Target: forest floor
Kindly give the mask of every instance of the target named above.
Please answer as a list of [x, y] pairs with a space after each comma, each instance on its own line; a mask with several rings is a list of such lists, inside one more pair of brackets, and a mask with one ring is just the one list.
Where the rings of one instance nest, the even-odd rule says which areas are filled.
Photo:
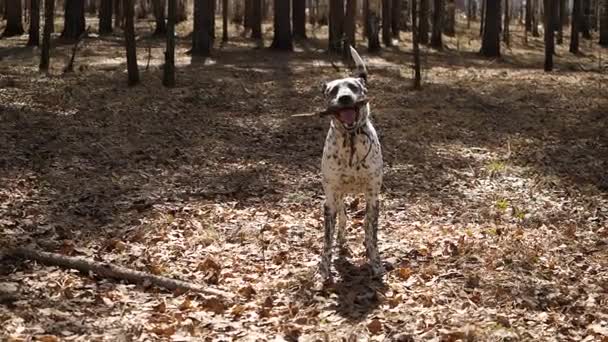
[[328, 121], [289, 115], [321, 109], [321, 82], [348, 74], [340, 62], [324, 54], [323, 31], [288, 54], [258, 48], [248, 39], [236, 37], [205, 60], [190, 59], [185, 26], [181, 26], [177, 52], [177, 87], [168, 90], [161, 86], [164, 40], [149, 38], [149, 27], [140, 26], [138, 39], [142, 84], [127, 88], [122, 36], [88, 37], [77, 55], [75, 73], [61, 74], [72, 45], [57, 45], [52, 54], [50, 76], [38, 73], [38, 49], [24, 48], [26, 37], [0, 39], [0, 249], [25, 244], [44, 250], [89, 258], [203, 284], [237, 294], [229, 301], [121, 283], [31, 262], [6, 259], [0, 264], [0, 332], [5, 340], [75, 341], [186, 340], [326, 340], [608, 341], [608, 74], [597, 46], [583, 41], [583, 56], [570, 56], [566, 45], [557, 47], [556, 72], [544, 73], [542, 39], [530, 37], [528, 45], [522, 43], [521, 26], [513, 27], [513, 44], [499, 60], [478, 57], [479, 42], [473, 30], [447, 40], [444, 52], [423, 48], [424, 90], [411, 91], [411, 35], [403, 33], [399, 46], [369, 56], [362, 41], [358, 47], [369, 66], [373, 117], [383, 145], [385, 175], [378, 245], [389, 270], [381, 280], [373, 280], [366, 271], [362, 242], [362, 199], [349, 199], [350, 225], [347, 236], [351, 256], [335, 260], [336, 283], [321, 290], [313, 287], [322, 241], [320, 159]]

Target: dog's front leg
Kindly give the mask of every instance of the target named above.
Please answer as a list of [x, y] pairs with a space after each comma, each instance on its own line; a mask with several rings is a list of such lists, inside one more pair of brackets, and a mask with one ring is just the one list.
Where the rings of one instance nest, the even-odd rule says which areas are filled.
[[338, 205], [336, 196], [327, 193], [324, 205], [324, 244], [320, 267], [320, 271], [323, 278], [327, 280], [331, 279], [331, 274], [332, 252], [334, 235], [336, 224], [337, 211]]
[[366, 213], [364, 225], [365, 229], [365, 242], [366, 254], [374, 275], [380, 275], [383, 271], [379, 256], [377, 242], [379, 207], [379, 199], [377, 193], [371, 193], [366, 195]]

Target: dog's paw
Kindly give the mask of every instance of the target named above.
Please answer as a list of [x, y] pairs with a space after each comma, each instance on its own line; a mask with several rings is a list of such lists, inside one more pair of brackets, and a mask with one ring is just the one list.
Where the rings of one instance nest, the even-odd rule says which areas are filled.
[[370, 262], [370, 266], [372, 277], [377, 278], [382, 278], [382, 277], [386, 272], [385, 268], [384, 267], [380, 261], [372, 261], [374, 262]]

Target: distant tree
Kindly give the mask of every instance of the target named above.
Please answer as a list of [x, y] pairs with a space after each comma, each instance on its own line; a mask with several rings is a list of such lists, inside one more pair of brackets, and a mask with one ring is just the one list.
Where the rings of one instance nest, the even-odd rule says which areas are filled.
[[554, 5], [555, 5], [553, 0], [544, 0], [545, 27], [545, 35], [544, 39], [545, 43], [545, 58], [544, 71], [553, 71], [553, 56], [555, 49], [554, 31], [553, 27], [554, 19]]
[[392, 12], [391, 23], [392, 36], [397, 39], [399, 40], [400, 38], [400, 33], [402, 18], [402, 0], [392, 0], [391, 11]]
[[343, 56], [344, 60], [348, 61], [352, 61], [350, 50], [350, 46], [355, 46], [356, 17], [357, 9], [357, 0], [347, 0], [346, 7], [346, 12], [344, 24], [344, 36], [345, 42], [343, 48]]
[[262, 0], [251, 0], [252, 4], [251, 27], [251, 36], [252, 38], [261, 42], [262, 38]]
[[114, 0], [114, 7], [113, 5], [115, 20], [115, 27], [118, 27], [123, 28], [124, 26], [124, 9], [123, 0]]
[[510, 44], [510, 4], [509, 0], [504, 0], [505, 6], [504, 16], [503, 33], [503, 40], [508, 47]]
[[419, 13], [418, 17], [419, 23], [418, 31], [419, 43], [424, 44], [428, 44], [429, 40], [429, 22], [428, 18], [429, 6], [429, 0], [420, 0], [420, 4]]
[[7, 0], [5, 4], [6, 8], [5, 13], [7, 21], [5, 29], [2, 35], [4, 37], [9, 37], [23, 34], [24, 32], [22, 21], [22, 9], [21, 0]]
[[572, 20], [571, 29], [571, 38], [569, 51], [574, 54], [579, 54], [579, 34], [582, 21], [581, 0], [573, 0]]
[[155, 30], [153, 34], [157, 36], [161, 35], [165, 35], [167, 32], [167, 26], [165, 22], [165, 0], [152, 0], [152, 4], [155, 21]]
[[31, 9], [29, 33], [29, 38], [27, 44], [29, 46], [39, 46], [40, 24], [40, 0], [31, 0]]
[[532, 9], [533, 9], [532, 4], [532, 0], [526, 0], [525, 13], [525, 29], [528, 33], [532, 31], [532, 16], [533, 18]]
[[64, 14], [64, 28], [62, 34], [61, 33], [62, 38], [70, 40], [75, 40], [79, 38], [81, 34], [85, 31], [85, 10], [84, 1], [80, 0], [65, 0]]
[[54, 4], [55, 0], [45, 0], [45, 8], [44, 12], [45, 18], [43, 33], [43, 39], [41, 53], [40, 63], [39, 67], [40, 71], [47, 72], [49, 68], [50, 62], [50, 53], [51, 37], [52, 29], [54, 25]]
[[481, 2], [481, 11], [480, 15], [481, 19], [480, 24], [480, 30], [479, 34], [483, 37], [484, 28], [486, 15], [486, 0], [480, 0]]
[[481, 50], [481, 54], [487, 57], [500, 57], [500, 22], [501, 16], [500, 1], [486, 1], [486, 9], [484, 29]]
[[447, 0], [445, 15], [445, 19], [443, 25], [443, 33], [450, 37], [454, 37], [456, 33], [456, 5], [454, 0]]
[[392, 3], [392, 0], [382, 0], [382, 38], [383, 44], [387, 47], [392, 46], [392, 29], [391, 25], [392, 19], [392, 11], [391, 7]]
[[561, 45], [562, 43], [563, 45], [563, 30], [567, 20], [567, 11], [566, 0], [560, 0], [557, 4], [557, 9], [558, 15], [556, 19], [557, 23], [558, 34], [557, 37], [557, 44]]
[[376, 52], [381, 49], [379, 36], [380, 30], [380, 19], [378, 15], [377, 15], [375, 11], [368, 10], [367, 20], [368, 24], [368, 52]]
[[600, 33], [599, 44], [603, 46], [608, 46], [608, 0], [603, 0], [601, 9], [600, 14]]
[[431, 40], [430, 45], [434, 48], [439, 50], [443, 49], [442, 33], [443, 27], [444, 0], [434, 0], [433, 21]]
[[365, 38], [369, 39], [369, 28], [368, 26], [369, 22], [370, 6], [369, 1], [371, 0], [363, 0], [362, 7], [363, 28], [363, 33]]
[[100, 0], [99, 15], [99, 34], [109, 34], [113, 31], [112, 27], [113, 5], [113, 0]]
[[166, 41], [165, 62], [163, 70], [163, 85], [167, 87], [171, 87], [175, 86], [175, 28], [176, 6], [176, 0], [168, 0], [167, 27], [166, 33], [167, 37]]
[[222, 0], [222, 43], [227, 43], [228, 41], [228, 0]]
[[88, 1], [87, 8], [87, 10], [89, 14], [94, 15], [97, 13], [97, 6], [96, 1], [92, 0], [90, 1]]
[[186, 0], [177, 0], [176, 15], [176, 23], [179, 23], [187, 20], [187, 7]]
[[582, 5], [582, 21], [580, 29], [583, 38], [589, 40], [592, 38], [591, 35], [591, 23], [590, 19], [591, 15], [591, 0], [583, 0]]
[[[213, 15], [213, 6], [212, 2], [216, 0], [194, 0], [193, 22], [192, 43], [192, 49], [191, 51], [193, 55], [202, 56], [209, 56], [213, 42], [211, 26], [213, 23], [211, 16]], [[176, 16], [179, 16], [179, 11], [176, 11]]]
[[280, 0], [274, 0], [274, 34], [273, 41], [270, 48], [281, 50], [293, 51], [292, 34], [290, 16], [291, 12], [290, 7], [290, 1]]
[[292, 16], [293, 24], [293, 34], [294, 38], [299, 39], [306, 39], [306, 0], [293, 0]]
[[128, 85], [131, 86], [136, 85], [140, 81], [137, 61], [136, 46], [134, 24], [134, 0], [124, 0], [125, 30], [124, 29], [125, 38], [127, 63], [128, 79]]
[[328, 51], [331, 53], [335, 53], [337, 54], [342, 52], [343, 43], [344, 23], [344, 0], [329, 0], [329, 32]]
[[417, 7], [417, 2], [420, 0], [412, 0], [412, 37], [414, 60], [414, 71], [415, 75], [414, 80], [414, 89], [421, 89], [421, 74], [420, 55], [418, 33], [417, 16], [418, 18]]

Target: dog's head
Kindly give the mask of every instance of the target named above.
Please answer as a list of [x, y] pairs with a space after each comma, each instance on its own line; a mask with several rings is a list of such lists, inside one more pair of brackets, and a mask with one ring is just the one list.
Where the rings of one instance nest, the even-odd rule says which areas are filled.
[[367, 95], [367, 70], [363, 61], [355, 49], [351, 45], [350, 50], [357, 68], [355, 76], [334, 80], [324, 84], [323, 90], [327, 103], [327, 107], [334, 115], [335, 123], [341, 125], [347, 130], [352, 130], [360, 126], [360, 124], [366, 120], [368, 116]]

